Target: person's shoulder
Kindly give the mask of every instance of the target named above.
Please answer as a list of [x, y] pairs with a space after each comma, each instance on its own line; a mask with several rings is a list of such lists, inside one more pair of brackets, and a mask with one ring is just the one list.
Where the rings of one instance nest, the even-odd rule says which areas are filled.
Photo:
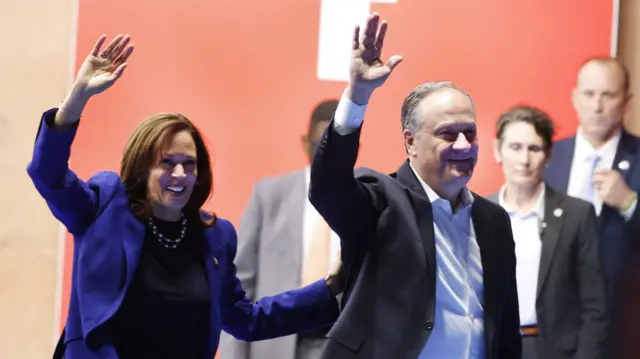
[[561, 198], [562, 202], [562, 207], [570, 214], [576, 214], [582, 216], [587, 215], [591, 211], [595, 211], [594, 207], [591, 203], [579, 198], [573, 197], [564, 193], [557, 191], [553, 191], [553, 195]]
[[562, 197], [563, 201], [565, 204], [565, 206], [575, 208], [581, 209], [588, 208], [592, 206], [592, 204], [582, 199], [570, 196], [570, 195], [556, 191], [556, 195]]
[[233, 224], [227, 219], [218, 217], [215, 215], [201, 210], [201, 218], [206, 221], [213, 220], [213, 224], [209, 227], [205, 229], [205, 235], [212, 248], [219, 248], [226, 247], [234, 257], [237, 249], [237, 233]]
[[499, 197], [500, 193], [499, 191], [482, 197], [484, 198], [491, 202], [495, 204], [498, 204], [499, 202]]
[[573, 136], [565, 137], [554, 141], [553, 146], [554, 150], [560, 149], [558, 150], [560, 150], [574, 143], [576, 138], [574, 134]]
[[228, 219], [221, 218], [207, 212], [201, 211], [201, 218], [206, 221], [209, 221], [213, 220], [213, 224], [206, 230], [216, 231], [224, 235], [224, 238], [236, 237], [236, 230], [232, 223]]
[[633, 134], [625, 130], [623, 130], [620, 142], [618, 146], [623, 147], [629, 152], [640, 153], [640, 138]]
[[255, 182], [254, 191], [259, 191], [263, 189], [269, 189], [268, 193], [269, 192], [273, 192], [272, 189], [281, 187], [288, 188], [297, 181], [305, 181], [306, 172], [305, 174], [306, 169], [299, 169], [299, 170], [288, 172], [282, 174], [271, 176], [264, 177]]
[[120, 176], [116, 172], [106, 170], [108, 171], [101, 171], [97, 172], [90, 177], [87, 183], [95, 192], [96, 190], [102, 195], [100, 196], [106, 198], [110, 198], [115, 194], [127, 196]]
[[636, 136], [636, 135], [625, 130], [623, 130], [623, 136], [627, 138], [627, 139], [637, 143], [640, 143], [640, 137]]
[[94, 174], [89, 178], [88, 182], [93, 184], [105, 186], [117, 186], [121, 181], [120, 176], [116, 172], [112, 171], [104, 170], [106, 171], [99, 171]]
[[257, 181], [256, 183], [267, 183], [286, 182], [291, 180], [295, 178], [303, 177], [307, 169], [303, 168], [304, 169], [300, 169], [279, 174], [275, 175], [266, 176]]
[[201, 219], [206, 222], [213, 222], [212, 224], [204, 229], [204, 239], [208, 244], [209, 250], [216, 255], [213, 259], [217, 264], [219, 260], [222, 263], [233, 263], [237, 250], [237, 234], [234, 226], [229, 220], [218, 217], [214, 214], [201, 210], [200, 215]]
[[479, 207], [479, 211], [480, 210], [484, 212], [493, 219], [499, 219], [501, 218], [508, 219], [507, 213], [502, 206], [501, 206], [496, 202], [472, 192], [473, 200], [474, 200], [473, 205]]

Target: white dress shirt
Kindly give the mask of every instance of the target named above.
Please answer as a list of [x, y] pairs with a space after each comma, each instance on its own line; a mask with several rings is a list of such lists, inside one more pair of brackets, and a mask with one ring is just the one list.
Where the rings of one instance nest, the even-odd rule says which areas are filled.
[[[580, 198], [580, 193], [585, 181], [591, 181], [591, 179], [585, 179], [582, 174], [589, 170], [585, 168], [590, 166], [593, 156], [599, 156], [599, 161], [597, 167], [599, 169], [612, 170], [617, 150], [621, 137], [621, 132], [610, 139], [602, 146], [596, 150], [585, 138], [580, 127], [578, 130], [575, 139], [575, 145], [568, 185], [567, 194], [574, 197]], [[636, 201], [625, 211], [620, 211], [625, 220], [629, 220], [633, 214], [637, 205], [637, 201]], [[603, 203], [599, 197], [595, 196], [593, 202], [597, 215], [600, 215], [602, 209]]]
[[542, 189], [533, 208], [528, 213], [520, 214], [515, 211], [512, 207], [505, 203], [505, 185], [500, 189], [499, 196], [499, 203], [507, 212], [510, 218], [515, 246], [516, 258], [517, 262], [516, 271], [517, 288], [519, 304], [520, 326], [537, 325], [536, 302], [539, 270], [542, 246], [541, 235], [542, 226], [544, 219], [544, 208], [545, 186], [546, 185], [542, 184]]
[[[434, 327], [418, 359], [434, 358], [443, 359], [481, 359], [485, 357], [483, 273], [480, 251], [476, 238], [471, 216], [472, 194], [467, 190], [463, 189], [461, 205], [453, 212], [448, 201], [442, 199], [416, 174], [432, 204], [433, 210], [436, 257], [436, 293]], [[362, 123], [366, 105], [356, 105], [344, 95], [339, 103], [334, 120], [334, 127], [338, 133], [345, 135], [357, 129]]]
[[[303, 217], [303, 249], [302, 264], [304, 267], [304, 261], [310, 250], [316, 221], [323, 219], [307, 198], [305, 202]], [[340, 239], [335, 232], [331, 231], [330, 247], [329, 270], [330, 271], [334, 264], [339, 260], [340, 248]], [[305, 193], [308, 193], [308, 189], [310, 180], [310, 169], [308, 166], [305, 170]]]

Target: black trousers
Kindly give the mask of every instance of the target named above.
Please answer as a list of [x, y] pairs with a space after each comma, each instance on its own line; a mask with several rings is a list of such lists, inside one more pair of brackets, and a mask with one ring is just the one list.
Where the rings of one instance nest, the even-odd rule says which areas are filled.
[[522, 359], [546, 359], [544, 358], [539, 358], [536, 347], [536, 342], [537, 336], [522, 336]]

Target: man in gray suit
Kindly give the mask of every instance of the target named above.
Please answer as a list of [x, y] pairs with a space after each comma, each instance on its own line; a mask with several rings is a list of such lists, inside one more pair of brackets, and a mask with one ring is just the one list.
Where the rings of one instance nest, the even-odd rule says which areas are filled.
[[[239, 227], [238, 251], [235, 261], [238, 276], [249, 298], [256, 298], [303, 286], [307, 281], [324, 277], [333, 265], [337, 265], [340, 248], [339, 240], [308, 200], [309, 166], [297, 171], [276, 177], [266, 178], [257, 182]], [[327, 329], [259, 342], [250, 343], [239, 341], [224, 333], [221, 339], [220, 359], [314, 359], [319, 357]], [[322, 135], [334, 114], [338, 104], [338, 100], [327, 100], [318, 104], [312, 113], [307, 134], [302, 137], [302, 147], [311, 161]], [[313, 256], [306, 255], [313, 252]]]

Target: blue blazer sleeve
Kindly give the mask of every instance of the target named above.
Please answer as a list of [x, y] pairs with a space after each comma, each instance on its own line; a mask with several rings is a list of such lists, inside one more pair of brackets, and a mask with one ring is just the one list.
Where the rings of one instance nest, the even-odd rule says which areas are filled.
[[53, 128], [53, 122], [58, 109], [56, 108], [44, 112], [36, 139], [32, 159], [27, 168], [28, 173], [40, 195], [45, 199], [54, 216], [66, 226], [70, 233], [76, 235], [83, 231], [93, 220], [97, 211], [98, 201], [97, 188], [92, 188], [69, 169], [68, 164], [72, 144], [78, 127], [58, 130]]
[[332, 325], [337, 319], [339, 315], [338, 301], [330, 293], [323, 279], [302, 288], [285, 292], [274, 296], [264, 297], [253, 303], [248, 299], [236, 274], [236, 267], [233, 263], [236, 254], [237, 242], [235, 231], [229, 222], [232, 235], [230, 246], [231, 249], [228, 292], [223, 294], [227, 296], [226, 307], [223, 307], [223, 330], [240, 340], [249, 341], [256, 341], [274, 338], [312, 330]]

